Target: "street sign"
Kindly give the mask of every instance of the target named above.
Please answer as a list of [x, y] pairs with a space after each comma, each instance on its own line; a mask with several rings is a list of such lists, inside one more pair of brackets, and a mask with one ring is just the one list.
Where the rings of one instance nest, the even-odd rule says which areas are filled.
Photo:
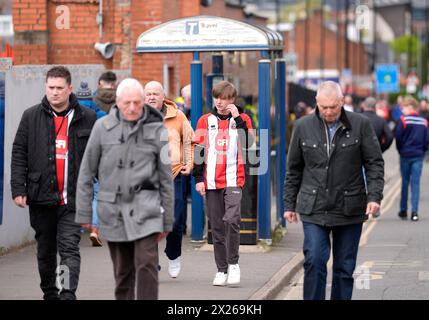
[[399, 92], [400, 87], [399, 86], [399, 66], [395, 64], [377, 64], [375, 68], [376, 88], [376, 93], [394, 93]]
[[283, 50], [283, 40], [282, 36], [274, 31], [239, 21], [221, 17], [207, 16], [198, 16], [196, 17], [187, 17], [166, 22], [145, 32], [140, 35], [137, 41], [136, 50], [141, 53], [154, 52], [180, 52], [203, 51], [215, 51], [262, 50]]
[[0, 72], [5, 72], [11, 69], [12, 65], [12, 58], [0, 58]]

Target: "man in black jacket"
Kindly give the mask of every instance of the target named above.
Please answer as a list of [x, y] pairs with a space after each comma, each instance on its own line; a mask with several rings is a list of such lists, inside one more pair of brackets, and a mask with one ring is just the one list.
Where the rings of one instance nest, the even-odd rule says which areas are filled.
[[[333, 273], [331, 299], [351, 299], [353, 288], [353, 275], [363, 223], [369, 214], [374, 215], [379, 209], [384, 183], [384, 163], [378, 141], [370, 122], [367, 118], [359, 114], [345, 111], [343, 107], [343, 95], [337, 83], [327, 81], [320, 85], [316, 98], [318, 107], [315, 113], [302, 118], [296, 124], [289, 149], [284, 193], [285, 211], [284, 216], [288, 222], [297, 222], [297, 212], [303, 222], [304, 236], [304, 299], [325, 299], [327, 267], [331, 247], [330, 236], [332, 232], [333, 264]], [[364, 167], [367, 181], [367, 192], [365, 186], [362, 167]]]
[[[23, 114], [13, 143], [11, 167], [11, 183], [12, 197], [16, 205], [23, 208], [29, 204], [30, 223], [36, 234], [38, 267], [41, 280], [40, 286], [44, 294], [43, 299], [76, 299], [75, 292], [77, 288], [80, 270], [80, 255], [79, 251], [80, 233], [80, 226], [74, 222], [76, 185], [80, 165], [89, 135], [96, 118], [95, 112], [87, 108], [81, 107], [72, 91], [70, 71], [66, 68], [58, 65], [49, 70], [46, 77], [45, 89], [46, 93], [41, 103], [26, 110]], [[56, 285], [56, 272], [59, 276], [59, 290]], [[57, 267], [57, 251], [62, 259]]]
[[376, 114], [376, 99], [372, 97], [367, 97], [362, 104], [363, 108], [363, 114], [370, 120], [381, 147], [382, 152], [385, 152], [391, 145], [393, 141], [394, 136], [387, 123], [384, 119]]

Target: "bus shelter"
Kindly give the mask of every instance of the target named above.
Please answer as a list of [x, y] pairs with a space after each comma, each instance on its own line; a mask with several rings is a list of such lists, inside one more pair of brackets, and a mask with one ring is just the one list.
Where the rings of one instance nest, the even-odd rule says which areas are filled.
[[[271, 244], [271, 189], [270, 185], [271, 169], [270, 165], [271, 143], [270, 115], [272, 78], [272, 64], [274, 64], [275, 100], [276, 107], [275, 118], [277, 131], [276, 135], [279, 140], [276, 152], [277, 180], [277, 218], [282, 220], [283, 210], [283, 186], [286, 162], [285, 156], [286, 150], [286, 142], [285, 81], [286, 65], [283, 56], [283, 39], [280, 34], [267, 28], [252, 25], [241, 21], [215, 16], [193, 16], [169, 21], [152, 28], [141, 34], [137, 40], [136, 49], [137, 53], [170, 53], [193, 52], [193, 59], [191, 66], [191, 95], [192, 99], [191, 114], [191, 124], [195, 131], [198, 120], [202, 115], [203, 107], [203, 72], [200, 52], [245, 51], [260, 51], [260, 59], [258, 63], [258, 79], [259, 103], [258, 107], [259, 127], [257, 131], [259, 138], [259, 166], [256, 173], [258, 175], [257, 214], [258, 238]], [[195, 190], [195, 182], [192, 177], [192, 232], [191, 237], [193, 241], [203, 240], [204, 224], [203, 199]]]

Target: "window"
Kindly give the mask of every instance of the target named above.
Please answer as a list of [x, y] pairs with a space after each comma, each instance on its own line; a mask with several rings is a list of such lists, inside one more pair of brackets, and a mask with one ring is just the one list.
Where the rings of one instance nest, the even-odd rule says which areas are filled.
[[0, 15], [0, 36], [6, 37], [9, 36], [13, 36], [13, 31], [12, 16], [10, 15]]

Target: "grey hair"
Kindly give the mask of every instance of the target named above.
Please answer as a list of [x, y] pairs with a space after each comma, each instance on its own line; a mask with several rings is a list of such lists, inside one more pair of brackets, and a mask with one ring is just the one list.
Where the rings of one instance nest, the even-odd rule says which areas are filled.
[[367, 97], [364, 101], [364, 106], [368, 109], [375, 110], [377, 101], [376, 100], [375, 98], [371, 97]]
[[324, 81], [319, 85], [316, 96], [316, 100], [322, 93], [324, 93], [328, 94], [335, 93], [339, 99], [341, 99], [344, 97], [340, 86], [339, 84], [333, 81]]
[[120, 97], [122, 93], [125, 88], [134, 88], [140, 91], [142, 97], [144, 97], [144, 92], [143, 87], [139, 81], [133, 78], [127, 78], [123, 80], [122, 80], [118, 86], [116, 90], [116, 96], [117, 98]]

